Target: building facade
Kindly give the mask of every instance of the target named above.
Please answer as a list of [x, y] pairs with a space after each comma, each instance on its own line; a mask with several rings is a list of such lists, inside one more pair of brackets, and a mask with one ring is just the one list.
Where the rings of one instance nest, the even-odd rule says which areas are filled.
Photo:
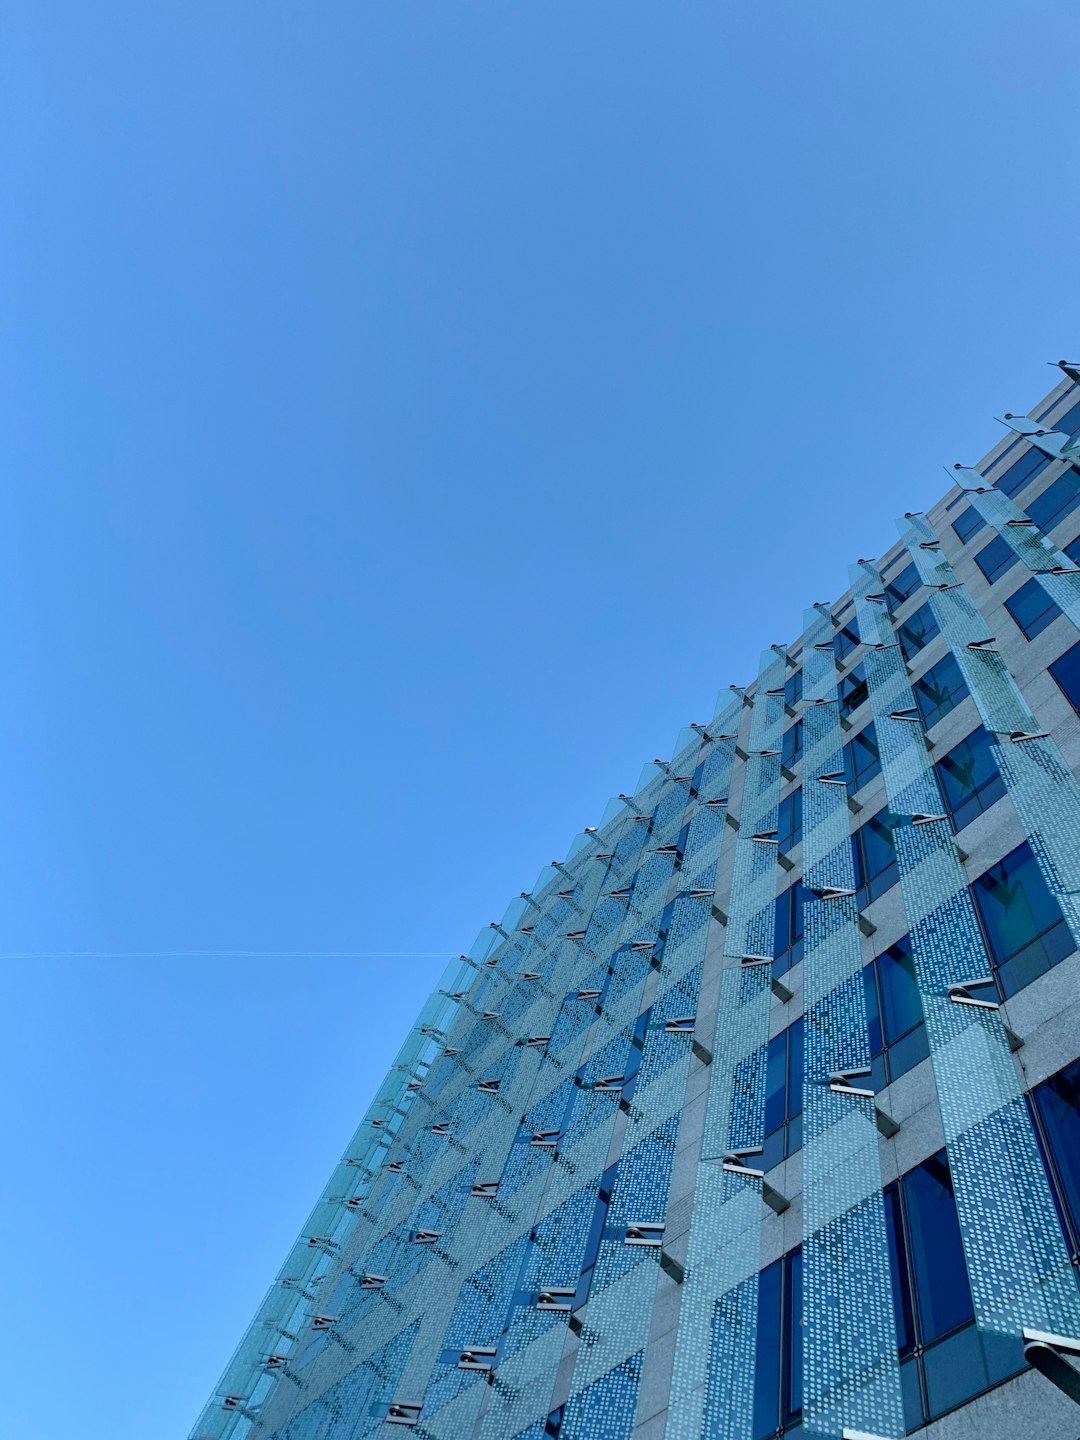
[[1028, 418], [1006, 417], [1002, 441], [927, 513], [903, 517], [898, 545], [851, 568], [850, 590], [834, 605], [813, 605], [798, 641], [766, 650], [755, 682], [726, 691], [717, 715], [682, 732], [671, 761], [658, 761], [454, 963], [429, 1001], [193, 1432], [191, 1440], [390, 1440], [409, 1431], [432, 1440], [771, 1440], [775, 1437], [1076, 1440], [1080, 1421], [1080, 965], [1080, 369], [1062, 364], [1063, 379]]

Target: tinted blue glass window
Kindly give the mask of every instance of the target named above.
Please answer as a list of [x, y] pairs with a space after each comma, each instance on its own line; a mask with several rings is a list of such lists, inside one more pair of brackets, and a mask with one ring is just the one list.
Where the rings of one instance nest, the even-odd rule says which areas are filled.
[[783, 1279], [783, 1262], [778, 1260], [761, 1271], [758, 1280], [758, 1324], [755, 1375], [753, 1428], [754, 1440], [766, 1440], [776, 1434], [780, 1421], [781, 1354]]
[[865, 702], [868, 697], [868, 689], [863, 666], [861, 662], [839, 681], [840, 710], [843, 717], [849, 716]]
[[994, 804], [1006, 791], [993, 755], [991, 738], [980, 725], [938, 762], [935, 769], [948, 811], [958, 831]]
[[787, 1030], [769, 1040], [766, 1073], [765, 1113], [765, 1132], [770, 1133], [786, 1122], [787, 1081]]
[[776, 899], [774, 953], [775, 958], [774, 973], [782, 974], [796, 964], [800, 963], [803, 957], [803, 902], [805, 893], [801, 880], [797, 882]]
[[1051, 1176], [1062, 1199], [1071, 1231], [1069, 1238], [1070, 1247], [1075, 1255], [1080, 1244], [1080, 1060], [1077, 1060], [1037, 1087], [1031, 1095], [1046, 1137]]
[[923, 1012], [919, 990], [916, 980], [909, 938], [905, 936], [876, 959], [881, 989], [883, 1036], [888, 1044], [894, 1044], [923, 1022]]
[[973, 1319], [973, 1309], [949, 1168], [943, 1151], [902, 1177], [920, 1340], [925, 1344]]
[[967, 696], [967, 688], [955, 658], [950, 652], [913, 684], [914, 695], [925, 725], [928, 729], [939, 721]]
[[781, 800], [778, 810], [778, 819], [779, 825], [777, 838], [780, 852], [785, 854], [801, 842], [802, 834], [802, 791], [799, 787]]
[[1028, 843], [1024, 842], [976, 880], [971, 888], [990, 952], [1005, 994], [1010, 996], [1072, 952], [1072, 941], [1057, 903], [1046, 886]]
[[851, 790], [854, 794], [881, 771], [880, 754], [872, 721], [844, 747], [846, 777]]
[[788, 676], [784, 688], [784, 698], [787, 705], [794, 707], [801, 698], [803, 689], [803, 673], [800, 668]]
[[1080, 642], [1065, 653], [1059, 658], [1048, 666], [1049, 672], [1076, 711], [1080, 715]]
[[1027, 507], [1028, 516], [1046, 533], [1080, 506], [1080, 476], [1070, 470], [1056, 480], [1040, 495], [1031, 501]]
[[952, 528], [965, 545], [975, 534], [985, 527], [985, 520], [969, 505], [953, 522]]
[[938, 625], [928, 601], [918, 608], [898, 629], [898, 636], [905, 659], [909, 661], [932, 639], [940, 633]]
[[1074, 437], [1080, 433], [1080, 402], [1078, 402], [1057, 421], [1053, 423], [1053, 429]]
[[[784, 1282], [783, 1412], [781, 1416], [786, 1427], [801, 1413], [803, 1386], [803, 1328], [801, 1322], [803, 1311], [802, 1297], [803, 1291], [802, 1256], [800, 1248], [784, 1258]], [[785, 1431], [790, 1436], [793, 1432]]]
[[917, 569], [913, 562], [909, 562], [907, 566], [886, 583], [885, 590], [891, 610], [897, 608], [913, 595], [922, 583]]
[[885, 1187], [884, 1196], [893, 1296], [894, 1314], [899, 1354], [902, 1358], [913, 1351], [916, 1342], [912, 1291], [908, 1269], [898, 1182]]
[[781, 764], [790, 769], [795, 765], [801, 756], [803, 747], [803, 723], [801, 719], [795, 721], [783, 734], [781, 744]]
[[864, 903], [869, 903], [885, 893], [898, 879], [898, 874], [893, 833], [896, 821], [886, 807], [862, 826], [855, 834], [855, 852], [857, 883], [860, 890], [864, 892]]
[[1032, 577], [1005, 601], [1005, 608], [1026, 638], [1032, 640], [1062, 613], [1057, 605], [1050, 598], [1042, 584]]
[[834, 649], [837, 660], [842, 664], [846, 658], [861, 642], [852, 621], [840, 628], [834, 635]]
[[975, 562], [988, 582], [992, 584], [1008, 572], [1017, 561], [1017, 555], [1000, 535], [996, 535], [975, 556]]
[[1052, 463], [1051, 459], [1033, 446], [1011, 465], [995, 483], [997, 487], [1007, 495], [1014, 498], [1020, 491]]

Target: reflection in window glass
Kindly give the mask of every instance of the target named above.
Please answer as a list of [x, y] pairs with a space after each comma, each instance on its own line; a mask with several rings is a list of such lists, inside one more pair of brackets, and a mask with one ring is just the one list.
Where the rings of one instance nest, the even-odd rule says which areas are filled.
[[971, 888], [993, 962], [998, 972], [1005, 995], [1011, 995], [1057, 963], [1072, 951], [1072, 941], [1057, 903], [1046, 886], [1028, 842], [1024, 842], [976, 880]]
[[955, 532], [962, 542], [966, 544], [972, 537], [985, 527], [986, 521], [969, 505], [953, 522], [952, 527]]
[[928, 601], [918, 608], [898, 629], [898, 636], [905, 659], [911, 661], [927, 643], [941, 632]]
[[993, 754], [991, 737], [980, 725], [938, 762], [935, 768], [948, 811], [957, 830], [962, 829], [1004, 795], [1005, 788]]
[[1042, 584], [1035, 578], [1031, 578], [1005, 601], [1005, 608], [1028, 641], [1032, 640], [1062, 613], [1054, 601], [1050, 598]]
[[1009, 467], [995, 483], [997, 488], [1007, 495], [1013, 498], [1027, 485], [1052, 463], [1051, 459], [1032, 445], [1022, 456]]
[[910, 1241], [912, 1268], [920, 1337], [924, 1345], [973, 1318], [973, 1309], [950, 1174], [946, 1158], [941, 1153], [901, 1177]]
[[1027, 505], [1027, 514], [1043, 532], [1048, 532], [1080, 506], [1080, 476], [1070, 469], [1050, 485], [1044, 492]]
[[789, 769], [793, 768], [801, 756], [803, 747], [803, 721], [799, 718], [783, 733], [781, 743], [781, 764]]
[[834, 635], [834, 651], [837, 661], [842, 664], [846, 658], [861, 643], [860, 638], [853, 625], [849, 622], [840, 628]]
[[946, 715], [968, 695], [967, 688], [955, 657], [951, 652], [913, 683], [913, 692], [925, 726], [929, 729]]
[[801, 881], [797, 881], [792, 887], [782, 893], [776, 900], [774, 946], [774, 973], [780, 975], [802, 961], [804, 939], [803, 906], [805, 892]]
[[896, 820], [886, 807], [862, 826], [856, 833], [854, 840], [857, 886], [865, 892], [864, 903], [872, 902], [898, 881], [894, 835]]
[[1077, 713], [1080, 714], [1080, 642], [1047, 667], [1049, 672]]
[[900, 606], [918, 590], [922, 583], [917, 569], [912, 561], [884, 586], [890, 609], [894, 610]]
[[975, 562], [989, 584], [993, 584], [1010, 570], [1018, 559], [1017, 554], [1002, 536], [996, 534], [975, 556]]
[[1071, 1231], [1069, 1244], [1074, 1256], [1080, 1248], [1080, 1060], [1076, 1060], [1040, 1085], [1032, 1093], [1032, 1099], [1043, 1126], [1049, 1153], [1051, 1176], [1061, 1195]]
[[780, 852], [786, 854], [802, 841], [802, 790], [798, 787], [781, 800], [778, 809], [778, 845]]
[[846, 719], [868, 699], [868, 689], [863, 664], [861, 663], [839, 680], [840, 713]]
[[872, 721], [844, 747], [846, 777], [850, 790], [854, 794], [878, 774], [881, 770], [880, 755], [874, 726]]

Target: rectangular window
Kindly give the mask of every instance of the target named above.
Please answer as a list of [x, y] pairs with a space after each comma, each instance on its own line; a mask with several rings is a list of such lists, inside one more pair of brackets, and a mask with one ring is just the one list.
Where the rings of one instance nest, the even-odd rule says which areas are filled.
[[841, 627], [834, 635], [834, 650], [837, 661], [842, 665], [845, 660], [859, 645], [862, 641], [850, 623]]
[[955, 657], [951, 652], [913, 683], [913, 692], [925, 726], [929, 729], [944, 717], [968, 695], [967, 688]]
[[1047, 627], [1062, 613], [1039, 580], [1033, 577], [1005, 601], [1005, 608], [1028, 641], [1032, 640]]
[[986, 521], [969, 505], [952, 523], [952, 527], [964, 545], [986, 525]]
[[840, 714], [847, 719], [855, 711], [868, 699], [868, 689], [863, 664], [861, 663], [839, 680]]
[[940, 633], [938, 624], [928, 601], [918, 608], [898, 629], [898, 636], [905, 659], [910, 662], [926, 644]]
[[803, 956], [804, 934], [803, 905], [805, 893], [801, 880], [780, 894], [776, 900], [774, 946], [774, 973], [780, 975], [802, 961]]
[[894, 834], [896, 819], [886, 807], [860, 827], [854, 836], [855, 864], [858, 889], [862, 892], [862, 903], [867, 904], [877, 899], [895, 884], [898, 879]]
[[802, 841], [802, 790], [798, 787], [781, 800], [778, 809], [778, 844], [781, 853], [786, 854]]
[[914, 562], [909, 562], [907, 566], [902, 570], [891, 580], [886, 583], [885, 590], [890, 609], [895, 610], [914, 594], [920, 587], [922, 583], [917, 569]]
[[1076, 712], [1080, 715], [1080, 642], [1048, 666], [1049, 672]]
[[881, 771], [880, 755], [874, 726], [872, 721], [850, 741], [844, 748], [846, 778], [852, 794], [856, 793]]
[[1029, 845], [1026, 841], [975, 880], [971, 888], [990, 954], [1006, 997], [1012, 995], [1071, 953], [1073, 949], [1072, 939], [1057, 903], [1044, 881]]
[[879, 1089], [906, 1073], [929, 1054], [921, 998], [916, 980], [909, 938], [905, 936], [864, 968], [869, 1034], [874, 1062], [873, 1086]]
[[802, 1143], [803, 1021], [801, 1017], [769, 1041], [767, 1052], [765, 1114], [765, 1142], [760, 1166], [767, 1171], [800, 1148]]
[[1010, 497], [1014, 497], [1052, 463], [1051, 459], [1032, 445], [1024, 454], [1009, 467], [995, 483], [997, 488]]
[[802, 1391], [802, 1273], [801, 1250], [795, 1250], [763, 1269], [758, 1275], [757, 1347], [754, 1380], [753, 1429], [754, 1440], [769, 1440], [783, 1432], [794, 1436], [793, 1426], [801, 1413]]
[[1052, 423], [1052, 428], [1056, 431], [1067, 434], [1072, 437], [1076, 437], [1080, 432], [1080, 403], [1077, 403], [1057, 421]]
[[1005, 787], [992, 751], [992, 739], [981, 725], [940, 760], [934, 768], [947, 808], [956, 830], [962, 829], [1005, 794]]
[[1034, 1089], [1031, 1098], [1045, 1134], [1048, 1165], [1052, 1187], [1060, 1198], [1066, 1220], [1066, 1235], [1070, 1250], [1075, 1258], [1080, 1251], [1080, 1060], [1076, 1060]]
[[1043, 532], [1048, 532], [1080, 506], [1080, 479], [1075, 472], [1069, 470], [1027, 505], [1027, 514]]
[[791, 707], [795, 706], [801, 698], [803, 690], [803, 670], [798, 669], [788, 676], [784, 686], [784, 699], [786, 704]]
[[975, 556], [975, 562], [989, 584], [993, 584], [1011, 569], [1018, 559], [1017, 555], [1001, 535], [995, 535]]

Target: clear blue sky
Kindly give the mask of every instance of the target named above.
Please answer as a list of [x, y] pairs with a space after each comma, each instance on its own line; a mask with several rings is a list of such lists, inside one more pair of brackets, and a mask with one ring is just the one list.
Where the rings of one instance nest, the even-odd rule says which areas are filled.
[[[752, 676], [760, 646], [798, 634], [803, 603], [841, 592], [848, 561], [891, 544], [894, 515], [940, 493], [945, 462], [975, 460], [998, 435], [992, 413], [1027, 409], [1057, 377], [1044, 363], [1080, 348], [1075, 104], [1068, 60], [1080, 50], [1076, 0], [817, 0], [511, 0], [10, 0], [0, 21], [0, 417], [3, 668], [0, 952], [3, 993], [4, 1178], [0, 1433], [26, 1440], [166, 1440], [184, 1436], [439, 968], [431, 952], [458, 952], [689, 721], [707, 718], [719, 686]], [[57, 951], [404, 951], [411, 959], [60, 959]]]

